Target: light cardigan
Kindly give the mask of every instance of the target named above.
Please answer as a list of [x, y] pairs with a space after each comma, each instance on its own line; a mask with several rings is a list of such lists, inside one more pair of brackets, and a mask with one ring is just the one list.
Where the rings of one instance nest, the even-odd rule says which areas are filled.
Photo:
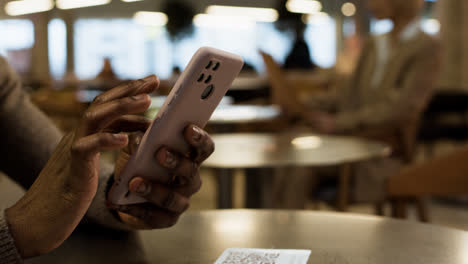
[[343, 131], [354, 131], [358, 129], [376, 125], [397, 124], [406, 119], [409, 113], [421, 112], [427, 103], [432, 94], [433, 88], [436, 83], [439, 70], [441, 49], [439, 41], [421, 31], [413, 37], [404, 41], [400, 41], [397, 46], [393, 47], [385, 66], [385, 71], [379, 79], [377, 85], [372, 81], [377, 70], [377, 60], [378, 56], [376, 38], [372, 37], [367, 40], [357, 66], [346, 89], [338, 97], [338, 106], [337, 127]]
[[[31, 103], [27, 94], [22, 88], [19, 78], [9, 66], [5, 59], [0, 57], [0, 170], [27, 190], [31, 186], [48, 160], [63, 135], [48, 118], [36, 107]], [[105, 192], [107, 183], [113, 172], [113, 168], [101, 161], [100, 168], [100, 175], [98, 191], [83, 221], [100, 224], [112, 228], [129, 230], [129, 228], [118, 220], [106, 206]], [[8, 219], [3, 210], [0, 209], [0, 264], [23, 263], [8, 227]]]

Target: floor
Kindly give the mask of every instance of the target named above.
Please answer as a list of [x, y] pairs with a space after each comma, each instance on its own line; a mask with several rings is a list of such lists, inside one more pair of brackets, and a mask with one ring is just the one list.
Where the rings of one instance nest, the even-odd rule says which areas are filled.
[[[430, 201], [430, 211], [431, 223], [433, 224], [456, 228], [468, 231], [468, 197], [464, 203], [461, 196], [458, 203], [450, 202], [441, 202], [440, 199]], [[210, 171], [203, 170], [201, 171], [203, 182], [203, 186], [200, 192], [193, 197], [190, 210], [204, 210], [216, 208], [216, 192], [217, 192], [215, 175], [212, 175]], [[21, 197], [23, 192], [21, 188], [0, 174], [0, 209], [10, 206]], [[234, 208], [241, 208], [244, 203], [243, 195], [244, 185], [245, 184], [244, 177], [239, 171], [234, 176]], [[351, 206], [349, 211], [352, 213], [369, 214], [373, 214], [373, 206], [370, 204], [355, 206]], [[455, 148], [452, 144], [443, 145], [437, 146], [437, 155], [441, 155]], [[319, 204], [320, 210], [325, 211], [333, 210], [324, 204]], [[416, 221], [415, 213], [410, 211], [410, 221]], [[309, 211], [317, 207], [311, 203], [307, 206]]]

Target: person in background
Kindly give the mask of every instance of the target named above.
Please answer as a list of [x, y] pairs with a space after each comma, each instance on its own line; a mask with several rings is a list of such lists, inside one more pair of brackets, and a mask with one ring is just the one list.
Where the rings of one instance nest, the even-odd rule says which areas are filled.
[[105, 91], [111, 89], [116, 86], [122, 83], [122, 80], [118, 77], [113, 68], [112, 64], [111, 59], [106, 57], [103, 61], [103, 65], [101, 70], [98, 74], [91, 82], [92, 86], [96, 89]]
[[[395, 147], [394, 152], [405, 152], [404, 148], [412, 144], [402, 135], [390, 133], [403, 128], [411, 128], [413, 134], [417, 128], [415, 123], [431, 97], [433, 88], [437, 81], [440, 63], [441, 51], [439, 41], [423, 32], [420, 27], [420, 19], [419, 14], [424, 6], [424, 0], [368, 0], [367, 4], [372, 14], [378, 19], [391, 19], [394, 25], [391, 33], [375, 36], [370, 36], [365, 43], [357, 65], [346, 87], [334, 95], [327, 95], [314, 98], [306, 111], [302, 111], [302, 120], [317, 131], [326, 134], [376, 135], [377, 139], [387, 141]], [[385, 179], [390, 176], [399, 169], [403, 161], [401, 155], [388, 159], [363, 163], [356, 167], [356, 179], [355, 200], [383, 200]], [[295, 195], [296, 207], [303, 207], [308, 194], [295, 192], [290, 194], [281, 194], [281, 198]], [[301, 190], [310, 177], [304, 176], [297, 176], [295, 180], [291, 179], [278, 182], [290, 182]], [[278, 191], [287, 190], [284, 186], [277, 186]], [[291, 187], [291, 193], [296, 189]], [[371, 181], [366, 183], [366, 179]]]
[[307, 43], [304, 38], [304, 34], [306, 27], [305, 23], [301, 23], [296, 25], [295, 32], [295, 40], [293, 44], [292, 48], [290, 52], [286, 58], [283, 68], [287, 70], [313, 70], [318, 67], [311, 61], [310, 51]]
[[312, 70], [316, 68], [316, 65], [311, 60], [310, 51], [304, 36], [307, 25], [303, 21], [302, 14], [291, 12], [287, 9], [288, 0], [276, 0], [276, 9], [278, 12], [278, 19], [275, 23], [275, 27], [280, 31], [292, 36], [294, 42], [289, 53], [286, 58], [282, 68], [289, 70]]
[[[201, 188], [201, 180], [199, 174], [199, 165], [214, 151], [214, 144], [208, 134], [201, 129], [192, 125], [186, 128], [184, 134], [186, 141], [193, 151], [191, 158], [163, 147], [155, 153], [155, 160], [174, 175], [173, 181], [154, 183], [137, 176], [129, 184], [129, 190], [147, 199], [148, 203], [137, 205], [122, 206], [108, 205], [106, 197], [110, 187], [128, 160], [130, 154], [138, 147], [139, 136], [130, 137], [125, 133], [140, 131], [140, 136], [148, 127], [150, 122], [137, 114], [145, 111], [150, 105], [150, 97], [147, 95], [157, 89], [159, 81], [155, 75], [119, 86], [100, 95], [94, 100], [84, 115], [79, 125], [74, 131], [64, 135], [53, 125], [49, 119], [30, 102], [28, 96], [22, 89], [19, 79], [4, 59], [0, 59], [0, 170], [27, 190], [23, 197], [11, 207], [0, 211], [0, 264], [21, 263], [25, 259], [51, 252], [65, 241], [81, 221], [123, 230], [165, 228], [174, 225], [180, 216], [189, 206], [189, 198]], [[130, 150], [121, 152], [115, 169], [104, 162], [100, 162], [100, 151], [117, 150], [125, 147]]]
[[104, 58], [103, 66], [101, 71], [96, 77], [97, 79], [110, 80], [119, 80], [113, 69], [110, 58]]
[[364, 45], [358, 64], [352, 75], [347, 87], [330, 103], [335, 104], [335, 113], [317, 111], [305, 117], [319, 130], [326, 133], [347, 132], [369, 127], [400, 122], [409, 113], [421, 111], [432, 94], [432, 89], [438, 77], [441, 51], [439, 41], [425, 33], [421, 30], [419, 14], [424, 6], [424, 0], [395, 0], [391, 1], [379, 0], [368, 0], [367, 4], [372, 14], [378, 19], [391, 19], [393, 23], [393, 29], [390, 33], [369, 37]]

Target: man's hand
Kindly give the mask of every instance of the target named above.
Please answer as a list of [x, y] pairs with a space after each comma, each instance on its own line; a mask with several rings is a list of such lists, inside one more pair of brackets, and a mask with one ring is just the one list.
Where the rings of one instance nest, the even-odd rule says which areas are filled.
[[[171, 150], [165, 147], [160, 148], [155, 154], [154, 161], [163, 167], [168, 169], [169, 173], [173, 176], [173, 181], [164, 183], [149, 181], [140, 177], [136, 177], [131, 180], [129, 184], [129, 190], [134, 193], [142, 197], [146, 198], [149, 202], [143, 204], [119, 206], [111, 206], [118, 210], [118, 214], [121, 220], [132, 227], [138, 229], [146, 229], [165, 228], [173, 226], [177, 221], [180, 215], [189, 208], [189, 200], [192, 195], [200, 190], [202, 183], [199, 172], [200, 164], [210, 156], [214, 150], [214, 143], [207, 133], [194, 125], [190, 125], [185, 129], [184, 136], [187, 143], [191, 148], [192, 152], [188, 155], [184, 155]], [[135, 152], [142, 137], [142, 133], [137, 133], [130, 136], [130, 140], [129, 147], [124, 149], [119, 156], [115, 170], [115, 176], [117, 179], [128, 160], [131, 154]]]
[[84, 115], [77, 129], [64, 137], [32, 186], [18, 202], [6, 211], [9, 226], [20, 254], [24, 258], [45, 254], [56, 248], [70, 235], [86, 213], [97, 191], [100, 152], [106, 150], [118, 150], [128, 145], [128, 136], [119, 132], [128, 132], [139, 130], [142, 125], [141, 117], [132, 115], [146, 111], [150, 104], [150, 99], [148, 94], [155, 90], [158, 84], [158, 80], [154, 75], [150, 77], [117, 87], [101, 95], [95, 99]]

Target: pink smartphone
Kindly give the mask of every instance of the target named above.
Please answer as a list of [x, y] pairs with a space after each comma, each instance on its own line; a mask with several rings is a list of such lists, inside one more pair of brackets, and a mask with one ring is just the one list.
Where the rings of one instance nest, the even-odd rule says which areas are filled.
[[122, 173], [109, 192], [109, 199], [111, 203], [118, 205], [133, 204], [147, 202], [144, 198], [129, 192], [128, 185], [132, 177], [139, 176], [156, 182], [170, 178], [169, 172], [155, 161], [155, 153], [163, 146], [180, 153], [188, 153], [190, 149], [184, 138], [183, 132], [188, 125], [193, 124], [203, 128], [239, 73], [244, 63], [240, 56], [216, 49], [202, 46], [195, 54], [171, 91], [157, 115], [143, 137], [137, 152], [132, 155]]

